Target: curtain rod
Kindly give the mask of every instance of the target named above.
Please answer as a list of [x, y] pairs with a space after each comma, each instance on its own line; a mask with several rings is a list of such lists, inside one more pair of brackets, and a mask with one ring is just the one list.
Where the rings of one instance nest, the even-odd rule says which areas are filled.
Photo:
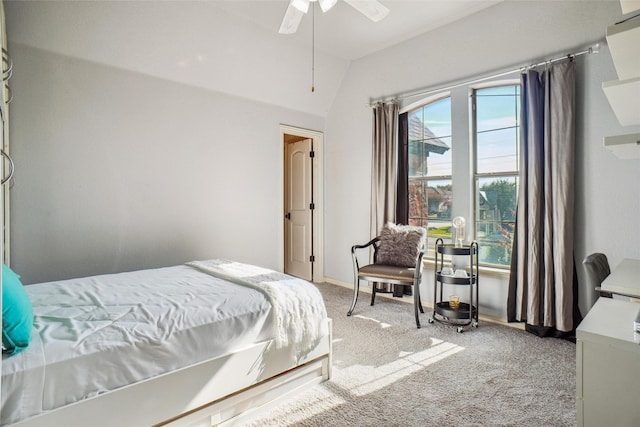
[[544, 61], [531, 65], [523, 66], [506, 71], [475, 79], [465, 81], [434, 89], [424, 90], [406, 93], [395, 96], [384, 98], [380, 98], [369, 103], [369, 106], [372, 107], [381, 102], [393, 102], [418, 96], [424, 96], [443, 91], [449, 90], [468, 85], [478, 83], [518, 72], [521, 72], [538, 67], [551, 64], [556, 62], [569, 59], [570, 60], [578, 56], [595, 53], [599, 53], [600, 42], [596, 42], [584, 50], [577, 52], [568, 54]]

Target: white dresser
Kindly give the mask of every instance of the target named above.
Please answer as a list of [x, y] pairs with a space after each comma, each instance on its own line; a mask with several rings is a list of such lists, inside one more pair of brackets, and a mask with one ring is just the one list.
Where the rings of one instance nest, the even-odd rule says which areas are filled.
[[617, 299], [599, 298], [577, 329], [576, 378], [577, 393], [576, 400], [578, 426], [640, 426], [640, 334], [633, 331], [633, 323], [640, 308], [640, 304]]

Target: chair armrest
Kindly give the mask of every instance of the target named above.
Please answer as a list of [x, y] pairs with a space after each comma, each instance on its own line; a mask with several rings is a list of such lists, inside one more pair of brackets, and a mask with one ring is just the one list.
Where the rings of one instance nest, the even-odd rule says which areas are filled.
[[361, 245], [356, 245], [352, 246], [351, 250], [352, 260], [354, 272], [354, 282], [357, 283], [358, 277], [359, 265], [358, 260], [356, 254], [356, 249], [363, 249], [373, 245], [374, 251], [374, 261], [377, 256], [377, 252], [378, 248], [375, 245], [380, 239], [377, 237], [376, 237], [365, 244]]
[[352, 246], [351, 251], [352, 254], [354, 254], [357, 248], [358, 249], [363, 249], [368, 247], [374, 244], [380, 240], [378, 237], [377, 237], [362, 245], [356, 245]]

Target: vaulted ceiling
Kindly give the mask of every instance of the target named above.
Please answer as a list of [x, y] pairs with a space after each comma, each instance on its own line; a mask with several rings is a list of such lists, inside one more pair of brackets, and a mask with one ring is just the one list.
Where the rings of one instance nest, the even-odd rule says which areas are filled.
[[[377, 23], [371, 21], [342, 0], [338, 0], [335, 6], [324, 14], [315, 2], [315, 41], [317, 48], [327, 53], [341, 58], [353, 60], [368, 55], [465, 17], [502, 1], [501, 0], [380, 0], [390, 11], [386, 17]], [[216, 1], [217, 7], [237, 16], [255, 23], [268, 32], [277, 32], [288, 4], [288, 0], [258, 1]], [[293, 39], [302, 44], [309, 45], [311, 41], [313, 13], [310, 7], [296, 34], [283, 36]]]
[[177, 1], [117, 1], [63, 2], [35, 1], [5, 2], [9, 43], [19, 44], [74, 58], [173, 81], [321, 116], [326, 115], [351, 62], [472, 14], [500, 2], [495, 0], [379, 0], [391, 10], [381, 22], [374, 23], [341, 0], [325, 14], [316, 5], [314, 42], [315, 46], [314, 83], [317, 91], [311, 93], [311, 14], [304, 17], [297, 33], [289, 36], [277, 33], [289, 0], [256, 1], [220, 0], [196, 1], [181, 0]]

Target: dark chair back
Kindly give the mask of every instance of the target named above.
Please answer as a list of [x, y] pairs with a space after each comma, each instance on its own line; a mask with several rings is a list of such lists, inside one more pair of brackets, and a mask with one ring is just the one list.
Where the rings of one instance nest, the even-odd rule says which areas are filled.
[[600, 291], [599, 288], [604, 280], [610, 273], [610, 267], [606, 255], [602, 253], [594, 253], [584, 258], [583, 265], [585, 266], [587, 285], [588, 289], [596, 289], [600, 292], [600, 296], [611, 298], [613, 296], [609, 293]]

